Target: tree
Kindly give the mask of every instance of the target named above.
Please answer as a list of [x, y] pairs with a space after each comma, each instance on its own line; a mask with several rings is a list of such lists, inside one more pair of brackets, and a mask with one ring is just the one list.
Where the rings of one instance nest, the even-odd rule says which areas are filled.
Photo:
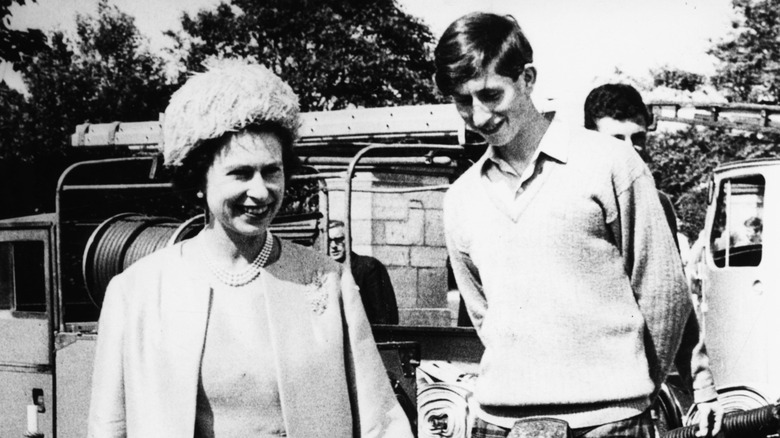
[[[662, 100], [701, 101], [720, 101], [724, 93], [731, 101], [759, 103], [777, 103], [780, 98], [780, 0], [733, 0], [733, 6], [740, 19], [734, 23], [735, 33], [731, 38], [715, 45], [707, 52], [722, 61], [717, 74], [710, 78], [669, 67], [653, 72], [655, 89], [651, 92], [654, 96], [665, 95]], [[677, 131], [660, 131], [651, 137], [648, 147], [653, 163], [657, 183], [661, 189], [670, 194], [675, 203], [681, 222], [680, 228], [690, 237], [695, 237], [704, 224], [704, 215], [707, 207], [706, 190], [707, 183], [714, 168], [723, 163], [749, 158], [777, 157], [780, 135], [751, 133], [699, 126]]]
[[25, 141], [30, 145], [25, 158], [43, 154], [63, 155], [69, 151], [69, 136], [78, 124], [86, 122], [134, 121], [156, 119], [167, 103], [171, 88], [166, 81], [163, 61], [149, 52], [131, 17], [108, 4], [106, 0], [101, 0], [98, 5], [98, 17], [77, 16], [76, 40], [71, 41], [61, 32], [52, 32], [46, 48], [19, 66], [30, 96], [28, 102], [29, 124]]
[[780, 0], [733, 0], [733, 6], [742, 20], [733, 23], [736, 32], [734, 38], [719, 43], [708, 52], [718, 58], [722, 64], [713, 80], [715, 85], [730, 92], [732, 101], [743, 102], [777, 104], [780, 100]]
[[657, 70], [651, 71], [653, 78], [653, 87], [668, 87], [677, 90], [693, 92], [706, 83], [706, 78], [702, 75], [674, 68], [667, 67]]
[[212, 56], [253, 58], [269, 67], [289, 83], [299, 96], [303, 111], [345, 108], [349, 105], [370, 107], [406, 104], [429, 103], [437, 101], [432, 81], [434, 70], [431, 48], [434, 39], [427, 26], [400, 10], [394, 0], [268, 0], [261, 2], [250, 0], [234, 0], [221, 4], [213, 11], [201, 11], [194, 17], [185, 14], [182, 18], [183, 33], [167, 33], [176, 40], [177, 49], [186, 53], [182, 60], [188, 71], [200, 71], [205, 59]]
[[13, 3], [21, 5], [25, 5], [25, 0], [0, 0], [0, 60], [15, 63], [21, 61], [25, 56], [42, 48], [45, 43], [45, 36], [40, 30], [34, 29], [24, 31], [20, 30], [12, 30], [8, 28], [9, 22], [10, 8]]
[[100, 123], [118, 120], [125, 121], [154, 120], [165, 107], [172, 89], [166, 78], [162, 60], [149, 52], [131, 17], [108, 4], [107, 0], [101, 0], [98, 5], [98, 17], [78, 16], [76, 36], [72, 41], [61, 32], [51, 32], [44, 47], [22, 59], [17, 65], [30, 95], [24, 100], [7, 90], [0, 89], [0, 93], [11, 98], [15, 108], [6, 111], [0, 110], [0, 163], [5, 171], [0, 174], [0, 184], [16, 188], [8, 199], [4, 197], [0, 216], [11, 216], [52, 210], [57, 179], [63, 170], [74, 161], [90, 156], [93, 152], [70, 147], [70, 136], [78, 124], [86, 122]]

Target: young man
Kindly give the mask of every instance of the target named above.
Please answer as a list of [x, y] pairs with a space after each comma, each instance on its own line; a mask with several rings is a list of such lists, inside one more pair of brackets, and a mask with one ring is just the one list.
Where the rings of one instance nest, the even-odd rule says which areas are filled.
[[[645, 148], [648, 128], [652, 120], [640, 94], [635, 88], [626, 84], [606, 84], [593, 89], [586, 98], [584, 106], [585, 127], [614, 137], [625, 142], [626, 146], [634, 148], [648, 165], [651, 162]], [[704, 342], [699, 336], [699, 325], [695, 313], [691, 313], [690, 319], [686, 327], [681, 347], [675, 360], [678, 372], [686, 383], [693, 391], [694, 403], [698, 405], [700, 423], [698, 436], [717, 435], [720, 429], [724, 408], [718, 403], [717, 395]], [[658, 191], [660, 201], [663, 206], [671, 233], [676, 234], [678, 228], [673, 205], [665, 193]]]
[[[359, 288], [360, 294], [369, 322], [373, 324], [398, 324], [399, 320], [397, 301], [389, 275], [385, 266], [378, 260], [372, 257], [359, 255], [352, 251], [351, 256], [351, 271], [356, 283]], [[332, 219], [329, 223], [329, 251], [331, 258], [342, 264], [346, 258], [344, 222]]]
[[517, 23], [510, 17], [474, 12], [451, 23], [435, 49], [436, 83], [444, 94], [452, 97], [468, 128], [481, 134], [490, 145], [484, 155], [452, 185], [445, 198], [444, 215], [447, 245], [457, 283], [475, 327], [485, 347], [474, 395], [479, 407], [472, 433], [474, 438], [506, 436], [517, 421], [534, 417], [550, 417], [566, 421], [577, 437], [634, 436], [651, 438], [654, 434], [649, 409], [652, 398], [667, 375], [680, 342], [683, 326], [691, 309], [678, 252], [668, 231], [652, 178], [638, 154], [606, 136], [544, 119], [530, 99], [537, 78], [532, 49]]
[[[646, 150], [646, 146], [648, 126], [652, 123], [652, 119], [638, 91], [628, 84], [605, 84], [592, 90], [587, 97], [584, 106], [584, 124], [586, 129], [598, 131], [614, 137], [624, 142], [635, 149], [645, 163], [650, 164], [650, 160]], [[659, 190], [658, 194], [668, 224], [676, 243], [678, 230], [676, 216], [672, 202], [668, 196]]]

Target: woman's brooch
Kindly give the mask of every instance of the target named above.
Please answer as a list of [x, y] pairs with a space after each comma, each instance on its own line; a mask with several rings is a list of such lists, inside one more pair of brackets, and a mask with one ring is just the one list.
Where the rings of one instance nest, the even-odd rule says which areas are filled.
[[306, 291], [307, 297], [312, 310], [315, 314], [319, 315], [323, 314], [327, 307], [328, 294], [328, 278], [324, 272], [318, 270], [313, 273], [313, 277], [307, 286]]

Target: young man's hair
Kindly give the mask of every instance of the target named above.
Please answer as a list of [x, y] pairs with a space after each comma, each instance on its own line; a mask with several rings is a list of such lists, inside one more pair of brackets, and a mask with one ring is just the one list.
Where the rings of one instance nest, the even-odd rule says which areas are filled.
[[343, 221], [339, 220], [329, 220], [328, 227], [328, 229], [338, 228], [341, 227], [341, 228], [345, 227], [345, 223]]
[[495, 61], [495, 72], [516, 81], [524, 69], [526, 65], [533, 62], [533, 50], [528, 40], [513, 17], [480, 12], [476, 12], [465, 15], [453, 22], [444, 32], [434, 52], [436, 69], [435, 80], [440, 91], [445, 95], [452, 95], [457, 87], [481, 75]]
[[586, 129], [597, 130], [596, 122], [600, 119], [607, 117], [620, 121], [634, 120], [643, 122], [646, 128], [652, 123], [652, 119], [639, 92], [632, 85], [622, 84], [606, 84], [593, 89], [586, 98], [584, 106], [584, 123]]

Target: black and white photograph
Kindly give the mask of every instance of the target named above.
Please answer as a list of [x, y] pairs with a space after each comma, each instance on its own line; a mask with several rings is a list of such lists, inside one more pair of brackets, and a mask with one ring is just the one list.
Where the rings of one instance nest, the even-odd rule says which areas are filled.
[[87, 0], [3, 0], [0, 8], [0, 437], [55, 438], [239, 437], [346, 438], [609, 438], [777, 437], [780, 432], [780, 277], [774, 269], [780, 262], [780, 218], [780, 0]]

